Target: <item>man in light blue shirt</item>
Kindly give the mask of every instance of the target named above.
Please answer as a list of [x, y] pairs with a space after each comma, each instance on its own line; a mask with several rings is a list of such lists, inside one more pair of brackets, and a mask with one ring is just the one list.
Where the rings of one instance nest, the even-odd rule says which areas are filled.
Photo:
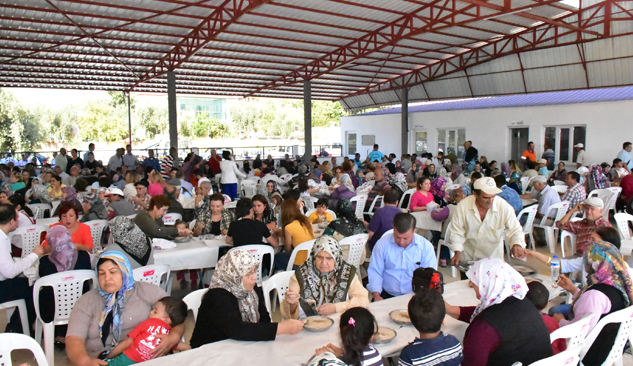
[[370, 163], [373, 163], [375, 161], [381, 162], [384, 155], [382, 152], [378, 151], [379, 146], [378, 144], [374, 144], [373, 147], [373, 151], [368, 154], [368, 156]]
[[418, 268], [437, 268], [437, 259], [432, 244], [421, 236], [415, 233], [416, 219], [409, 213], [400, 213], [394, 217], [394, 230], [386, 232], [376, 244], [373, 250], [368, 272], [369, 280], [367, 288], [372, 294], [375, 302], [376, 301], [413, 292], [411, 282], [414, 270]]
[[537, 193], [536, 198], [538, 199], [539, 207], [537, 215], [537, 218], [543, 217], [548, 215], [550, 210], [551, 205], [561, 202], [560, 195], [552, 188], [547, 184], [547, 178], [541, 175], [537, 175], [539, 176], [532, 177], [529, 184], [533, 186], [535, 192], [521, 195], [522, 198], [530, 198], [534, 197], [532, 193]]
[[618, 158], [624, 162], [626, 166], [629, 171], [633, 170], [633, 161], [632, 161], [630, 153], [633, 149], [633, 144], [630, 142], [625, 142], [623, 145], [623, 150], [618, 154], [617, 158]]

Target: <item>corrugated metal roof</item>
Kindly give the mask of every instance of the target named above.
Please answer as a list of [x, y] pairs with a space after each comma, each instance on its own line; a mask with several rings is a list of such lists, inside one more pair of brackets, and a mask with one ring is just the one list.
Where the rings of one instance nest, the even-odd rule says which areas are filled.
[[[458, 100], [425, 102], [411, 105], [409, 105], [408, 113], [458, 110], [473, 109], [502, 108], [520, 107], [584, 103], [616, 101], [633, 100], [633, 87], [623, 87], [619, 88], [612, 88], [581, 90], [532, 94], [522, 94], [509, 96], [474, 98]], [[393, 107], [370, 112], [353, 115], [354, 116], [397, 114], [401, 114], [401, 107]]]

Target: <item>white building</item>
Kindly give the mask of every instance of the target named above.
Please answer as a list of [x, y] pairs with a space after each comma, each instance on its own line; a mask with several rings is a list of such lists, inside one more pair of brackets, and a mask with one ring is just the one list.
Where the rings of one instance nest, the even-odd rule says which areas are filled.
[[[519, 158], [528, 141], [534, 141], [537, 157], [541, 156], [546, 140], [556, 153], [556, 162], [563, 161], [568, 164], [575, 162], [574, 143], [583, 143], [592, 164], [611, 162], [621, 150], [623, 141], [633, 141], [633, 87], [599, 89], [497, 97], [429, 102], [409, 106], [409, 135], [408, 153], [427, 151], [432, 153], [452, 147], [462, 159], [464, 141], [470, 140], [479, 151], [479, 156], [485, 156], [490, 160], [505, 161]], [[373, 138], [380, 146], [379, 150], [386, 154], [391, 153], [401, 154], [401, 108], [397, 107], [341, 118], [341, 136], [344, 154], [351, 157], [358, 151], [363, 159], [372, 148]]]

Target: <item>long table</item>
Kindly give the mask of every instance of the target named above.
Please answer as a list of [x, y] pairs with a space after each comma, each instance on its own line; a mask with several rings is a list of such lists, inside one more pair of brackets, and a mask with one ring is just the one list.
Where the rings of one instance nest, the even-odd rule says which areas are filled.
[[202, 241], [195, 238], [186, 243], [178, 244], [176, 248], [163, 250], [159, 249], [155, 249], [153, 255], [155, 264], [168, 264], [173, 271], [196, 269], [213, 268], [216, 266], [219, 254], [219, 248], [229, 246], [226, 242], [224, 237], [220, 236], [215, 239]]
[[[315, 349], [331, 343], [340, 345], [339, 324], [340, 314], [333, 314], [334, 325], [326, 331], [321, 333], [314, 333], [304, 330], [296, 335], [280, 335], [275, 341], [267, 342], [250, 342], [231, 340], [227, 340], [205, 345], [196, 349], [152, 360], [144, 363], [148, 366], [186, 365], [191, 366], [228, 365], [240, 364], [244, 365], [261, 364], [280, 366], [285, 365], [300, 365], [308, 361], [314, 353]], [[391, 320], [388, 313], [394, 310], [407, 309], [407, 305], [412, 295], [409, 294], [377, 302], [370, 303], [369, 309], [375, 316], [379, 326], [389, 326], [397, 332], [396, 338], [388, 344], [375, 344], [383, 357], [391, 355], [398, 355], [401, 350], [419, 334], [412, 325], [400, 326]], [[445, 288], [444, 299], [452, 305], [471, 306], [477, 305], [479, 301], [475, 297], [474, 290], [468, 286], [468, 281], [459, 281], [447, 284]], [[468, 324], [446, 316], [442, 330], [446, 333], [454, 335], [462, 341]], [[550, 297], [557, 295], [560, 290], [552, 288], [549, 278], [541, 275], [537, 275], [550, 291]]]
[[438, 231], [442, 231], [442, 226], [443, 222], [434, 220], [431, 216], [431, 212], [422, 211], [418, 212], [410, 212], [416, 219], [416, 228], [428, 230]]

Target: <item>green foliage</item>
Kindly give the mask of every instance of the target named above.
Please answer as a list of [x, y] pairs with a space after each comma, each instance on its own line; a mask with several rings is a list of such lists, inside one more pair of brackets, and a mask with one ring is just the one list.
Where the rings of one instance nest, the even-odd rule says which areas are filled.
[[321, 100], [317, 101], [312, 101], [312, 125], [316, 127], [328, 127], [332, 125], [336, 126], [340, 126], [340, 117], [347, 115], [347, 114], [340, 102], [336, 102], [324, 101]]
[[168, 118], [168, 112], [166, 108], [157, 108], [150, 105], [139, 110], [137, 114], [137, 120], [139, 124], [145, 131], [145, 136], [136, 136], [139, 137], [146, 137], [152, 140], [157, 135], [167, 133], [169, 121]]
[[39, 142], [46, 138], [46, 134], [41, 121], [43, 114], [39, 111], [31, 112], [21, 106], [11, 93], [4, 90], [0, 90], [0, 148], [4, 151], [17, 151], [34, 150]]
[[217, 118], [212, 118], [201, 113], [199, 113], [192, 126], [193, 131], [193, 135], [200, 138], [207, 137], [214, 138], [225, 137], [228, 135], [229, 131], [228, 127], [220, 122]]
[[110, 101], [102, 100], [90, 100], [83, 108], [83, 113], [79, 114], [78, 124], [80, 136], [73, 136], [75, 140], [78, 137], [85, 141], [115, 141], [128, 138], [129, 133], [128, 128], [128, 118], [127, 107], [124, 105], [119, 105], [115, 108], [113, 108]]

